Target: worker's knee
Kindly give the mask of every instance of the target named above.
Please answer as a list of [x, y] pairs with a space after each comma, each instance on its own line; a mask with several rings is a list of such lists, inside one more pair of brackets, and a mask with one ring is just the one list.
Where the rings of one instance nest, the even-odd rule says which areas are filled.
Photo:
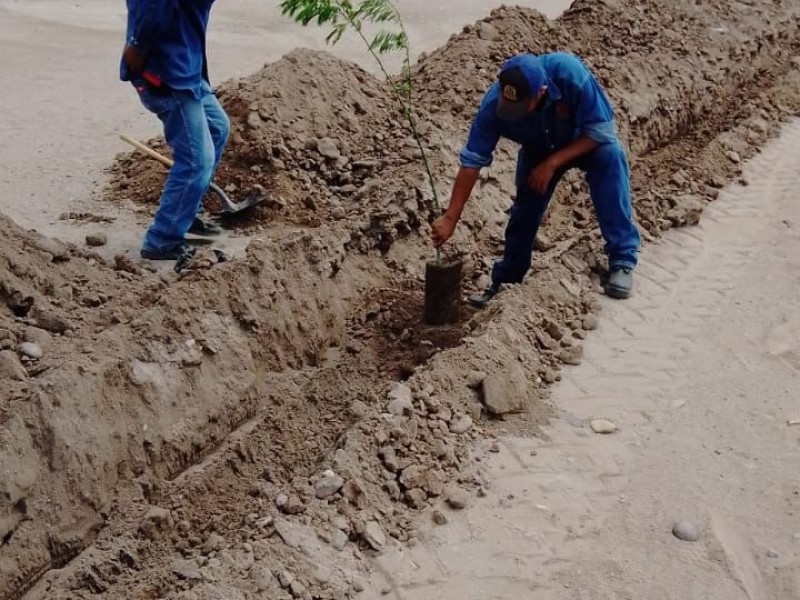
[[628, 169], [626, 155], [621, 145], [615, 142], [601, 145], [591, 152], [588, 158], [587, 170], [595, 169], [599, 169], [605, 172], [620, 170], [627, 172]]
[[204, 147], [196, 169], [196, 176], [202, 187], [206, 187], [211, 181], [215, 165], [215, 150], [213, 144], [206, 144]]
[[221, 147], [225, 146], [228, 140], [230, 131], [230, 120], [225, 112], [221, 112], [219, 116], [220, 120], [219, 123], [219, 131], [218, 135], [217, 146]]

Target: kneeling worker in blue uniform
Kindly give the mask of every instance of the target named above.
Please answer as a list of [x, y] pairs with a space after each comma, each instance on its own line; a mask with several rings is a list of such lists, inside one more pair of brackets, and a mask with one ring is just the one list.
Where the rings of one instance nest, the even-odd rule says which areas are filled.
[[432, 241], [437, 248], [451, 237], [482, 168], [490, 166], [498, 140], [503, 137], [520, 144], [516, 175], [517, 197], [511, 209], [505, 235], [504, 256], [493, 267], [491, 285], [481, 294], [469, 299], [477, 307], [484, 307], [505, 283], [520, 283], [530, 268], [535, 237], [557, 183], [567, 170], [576, 167], [585, 172], [608, 258], [610, 274], [605, 287], [606, 294], [615, 298], [629, 298], [641, 239], [632, 217], [629, 168], [625, 154], [616, 134], [612, 109], [603, 90], [582, 61], [567, 52], [541, 55], [523, 54], [512, 57], [502, 66], [498, 79], [486, 92], [472, 124], [467, 142], [460, 154], [460, 165], [447, 211], [432, 224]]

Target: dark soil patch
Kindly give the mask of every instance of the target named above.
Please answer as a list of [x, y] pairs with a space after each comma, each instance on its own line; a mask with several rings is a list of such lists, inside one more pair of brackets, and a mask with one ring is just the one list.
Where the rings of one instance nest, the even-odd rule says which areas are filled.
[[424, 292], [417, 285], [405, 289], [389, 288], [374, 289], [367, 294], [360, 313], [350, 320], [348, 329], [353, 337], [364, 341], [370, 346], [381, 370], [397, 380], [404, 380], [412, 375], [416, 366], [424, 364], [440, 351], [458, 346], [469, 331], [468, 322], [476, 311], [465, 303], [461, 308], [459, 322], [442, 326], [429, 326], [422, 322]]

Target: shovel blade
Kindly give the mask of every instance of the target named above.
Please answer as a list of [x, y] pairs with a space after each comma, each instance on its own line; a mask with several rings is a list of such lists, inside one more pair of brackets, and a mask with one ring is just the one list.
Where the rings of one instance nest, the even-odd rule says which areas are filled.
[[251, 196], [238, 203], [232, 203], [228, 206], [217, 213], [217, 218], [222, 219], [226, 219], [241, 215], [242, 214], [263, 203], [268, 197], [265, 195], [260, 195], [256, 196]]

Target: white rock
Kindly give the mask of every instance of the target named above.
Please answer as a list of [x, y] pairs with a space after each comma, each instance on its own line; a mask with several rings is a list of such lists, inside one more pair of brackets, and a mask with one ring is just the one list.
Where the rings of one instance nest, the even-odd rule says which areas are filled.
[[699, 536], [695, 525], [688, 521], [680, 520], [675, 523], [672, 530], [673, 534], [680, 540], [690, 542], [694, 542], [698, 540]]
[[462, 415], [453, 419], [450, 423], [450, 431], [456, 434], [461, 434], [465, 433], [471, 429], [473, 425], [473, 419], [468, 415]]
[[412, 393], [409, 387], [402, 383], [396, 382], [392, 384], [388, 396], [390, 400], [388, 409], [390, 413], [399, 416], [413, 411]]
[[371, 547], [376, 550], [380, 550], [385, 546], [386, 538], [379, 524], [374, 521], [370, 521], [365, 525], [364, 538]]
[[612, 422], [606, 419], [595, 419], [590, 422], [590, 426], [592, 430], [596, 433], [601, 434], [608, 434], [612, 433], [616, 431], [616, 425]]
[[321, 478], [315, 483], [315, 494], [318, 499], [325, 499], [337, 493], [341, 489], [344, 484], [344, 480], [332, 471], [328, 470], [323, 473]]
[[348, 542], [348, 537], [346, 533], [339, 529], [335, 529], [331, 535], [331, 546], [338, 551], [342, 551], [346, 546]]
[[37, 344], [33, 342], [23, 342], [19, 348], [21, 354], [30, 358], [34, 359], [38, 359], [42, 358], [43, 354], [41, 347]]

